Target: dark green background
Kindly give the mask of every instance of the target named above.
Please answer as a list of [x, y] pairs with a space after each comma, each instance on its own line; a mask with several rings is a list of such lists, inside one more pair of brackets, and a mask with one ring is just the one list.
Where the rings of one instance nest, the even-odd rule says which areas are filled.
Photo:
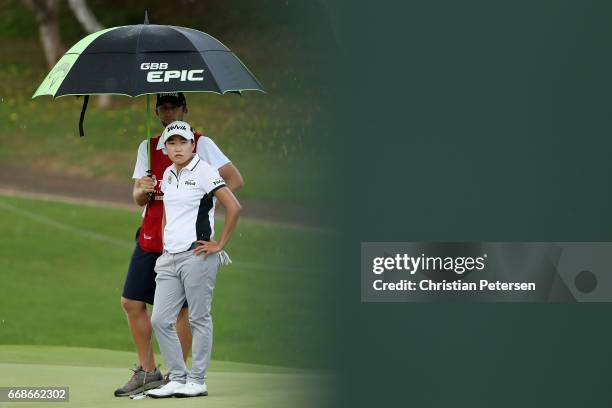
[[612, 4], [602, 1], [434, 1], [378, 2], [337, 2], [328, 4], [341, 46], [333, 152], [338, 159], [329, 179], [332, 213], [344, 233], [336, 239], [340, 249], [337, 259], [337, 363], [341, 370], [339, 394], [343, 407], [407, 406], [422, 407], [584, 407], [611, 405], [612, 307], [608, 304], [486, 304], [465, 305], [360, 303], [359, 268], [361, 241], [612, 241], [612, 194], [608, 183], [612, 174]]

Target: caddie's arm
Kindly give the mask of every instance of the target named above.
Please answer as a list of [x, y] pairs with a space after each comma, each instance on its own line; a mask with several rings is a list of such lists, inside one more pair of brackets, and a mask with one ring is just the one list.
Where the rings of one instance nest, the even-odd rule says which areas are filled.
[[145, 176], [135, 181], [133, 189], [133, 199], [136, 204], [140, 206], [146, 205], [149, 199], [147, 194], [154, 191], [155, 183], [156, 183], [155, 179], [147, 176]]
[[237, 168], [230, 162], [222, 166], [218, 170], [220, 175], [225, 181], [227, 187], [234, 193], [244, 186], [244, 182], [243, 178]]

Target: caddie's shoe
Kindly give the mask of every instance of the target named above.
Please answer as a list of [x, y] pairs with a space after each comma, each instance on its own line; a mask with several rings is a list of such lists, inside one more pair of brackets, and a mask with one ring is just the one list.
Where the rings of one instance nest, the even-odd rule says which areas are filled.
[[176, 391], [185, 385], [176, 381], [171, 381], [160, 388], [147, 391], [145, 395], [155, 398], [167, 398], [171, 397], [175, 395]]
[[189, 397], [206, 396], [208, 395], [207, 388], [206, 384], [200, 384], [192, 382], [187, 382], [187, 383], [177, 390], [176, 390], [174, 395], [178, 398]]
[[163, 377], [158, 367], [157, 366], [154, 372], [146, 372], [139, 366], [131, 370], [134, 372], [130, 380], [122, 387], [114, 391], [114, 395], [118, 397], [128, 396], [138, 394], [146, 390], [157, 388], [163, 384]]

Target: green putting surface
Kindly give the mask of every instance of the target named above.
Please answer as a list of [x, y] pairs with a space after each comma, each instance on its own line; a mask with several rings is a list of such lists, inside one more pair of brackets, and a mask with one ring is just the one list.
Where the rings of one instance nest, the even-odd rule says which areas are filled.
[[[134, 233], [141, 221], [141, 212], [39, 200], [0, 196], [0, 342], [4, 344], [68, 346], [132, 352], [131, 358], [123, 360], [122, 366], [135, 360], [134, 346], [120, 301], [127, 268], [134, 245]], [[333, 294], [330, 289], [315, 302], [312, 293], [319, 293], [326, 281], [328, 273], [325, 262], [328, 256], [318, 249], [327, 236], [321, 232], [288, 228], [243, 220], [238, 225], [227, 249], [234, 262], [219, 272], [213, 300], [214, 340], [213, 359], [257, 364], [306, 368], [323, 368], [331, 358], [324, 353], [329, 349], [321, 326], [325, 324]], [[218, 219], [217, 232], [223, 223]]]
[[270, 366], [219, 361], [212, 361], [208, 377], [209, 397], [182, 399], [173, 398], [157, 400], [149, 398], [138, 400], [113, 397], [113, 391], [129, 379], [131, 372], [125, 365], [125, 361], [132, 361], [133, 353], [96, 349], [43, 346], [2, 345], [0, 349], [0, 387], [69, 387], [69, 403], [43, 402], [0, 402], [1, 407], [39, 407], [43, 406], [58, 407], [64, 406], [79, 407], [116, 407], [144, 405], [193, 407], [197, 406], [218, 407], [272, 407], [323, 406], [328, 402], [331, 377], [329, 373]]

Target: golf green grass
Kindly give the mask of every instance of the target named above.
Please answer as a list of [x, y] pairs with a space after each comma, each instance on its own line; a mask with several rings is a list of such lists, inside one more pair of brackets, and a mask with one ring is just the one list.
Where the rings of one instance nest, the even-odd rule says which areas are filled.
[[[0, 344], [47, 345], [95, 348], [133, 352], [133, 346], [120, 300], [123, 284], [134, 242], [134, 233], [141, 220], [139, 210], [132, 211], [0, 196]], [[325, 299], [331, 299], [332, 293], [325, 294], [326, 270], [326, 256], [319, 243], [328, 238], [326, 233], [305, 229], [288, 228], [251, 221], [241, 220], [227, 249], [234, 263], [220, 270], [213, 300], [214, 338], [213, 359], [218, 360], [306, 368], [326, 367], [329, 362], [323, 328], [330, 314]], [[135, 354], [129, 353], [121, 366], [128, 367], [135, 362]], [[223, 223], [218, 220], [215, 231], [220, 232]]]
[[66, 406], [75, 407], [133, 407], [137, 406], [192, 407], [198, 406], [217, 407], [266, 407], [323, 406], [329, 400], [332, 377], [327, 373], [274, 367], [259, 365], [212, 361], [207, 382], [210, 396], [190, 399], [170, 399], [156, 400], [149, 398], [142, 400], [133, 400], [113, 397], [113, 390], [130, 377], [131, 373], [122, 363], [131, 357], [132, 353], [94, 349], [44, 346], [26, 346], [4, 345], [0, 347], [0, 387], [69, 387], [69, 403], [20, 402], [16, 403], [0, 402], [0, 406], [37, 407], [47, 406], [52, 407]]

